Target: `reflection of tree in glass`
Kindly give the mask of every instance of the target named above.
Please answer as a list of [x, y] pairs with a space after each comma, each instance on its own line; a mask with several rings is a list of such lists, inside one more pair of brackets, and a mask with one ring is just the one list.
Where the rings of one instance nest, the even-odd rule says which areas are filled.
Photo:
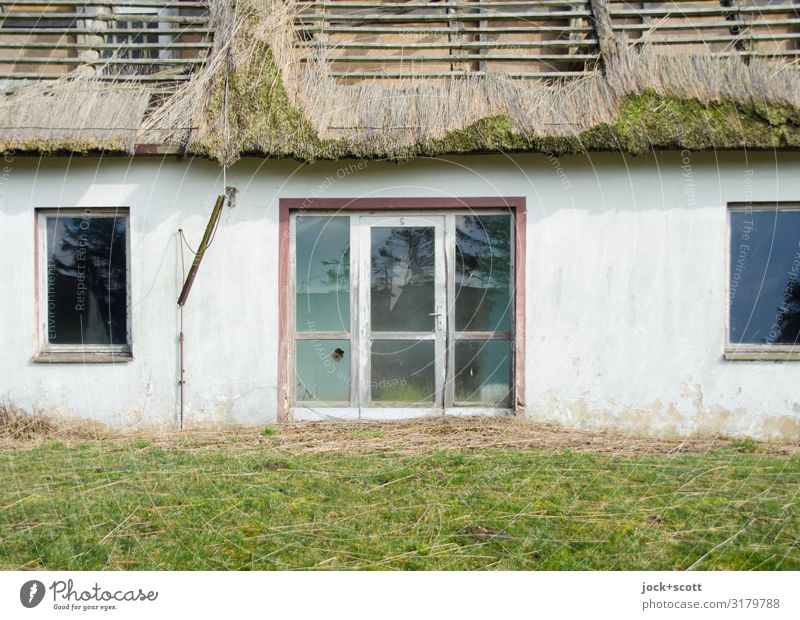
[[412, 286], [427, 283], [433, 281], [434, 273], [434, 233], [432, 227], [397, 227], [391, 229], [390, 234], [376, 250], [373, 244], [372, 261], [372, 287], [380, 290], [391, 289], [399, 267], [401, 272], [405, 272], [405, 276], [403, 286]]
[[784, 300], [783, 304], [777, 308], [779, 314], [779, 318], [777, 322], [778, 330], [774, 337], [765, 339], [768, 344], [800, 344], [800, 282], [794, 279], [790, 279], [785, 289]]
[[344, 216], [303, 216], [296, 219], [296, 326], [299, 331], [346, 331], [349, 326], [349, 298], [350, 260], [349, 241], [350, 219]]
[[462, 285], [479, 286], [486, 288], [496, 288], [508, 286], [510, 282], [510, 245], [509, 216], [469, 216], [461, 216], [456, 231], [457, 253], [457, 261], [462, 277], [466, 279]]
[[433, 227], [374, 227], [372, 231], [371, 248], [371, 322], [373, 330], [408, 331], [428, 331], [434, 327], [435, 287], [435, 236]]
[[48, 258], [55, 276], [56, 328], [57, 341], [71, 343], [104, 344], [127, 342], [127, 322], [126, 313], [127, 281], [125, 231], [125, 219], [111, 217], [93, 217], [89, 218], [51, 218], [48, 222], [48, 237], [53, 246]]
[[457, 330], [484, 331], [507, 331], [509, 327], [511, 268], [511, 217], [506, 215], [490, 215], [484, 216], [464, 215], [457, 217], [456, 232], [456, 285], [455, 314]]
[[321, 261], [322, 265], [330, 268], [326, 270], [325, 277], [320, 279], [320, 283], [329, 285], [333, 287], [330, 292], [345, 290], [349, 287], [350, 264], [349, 253], [349, 245], [339, 258]]

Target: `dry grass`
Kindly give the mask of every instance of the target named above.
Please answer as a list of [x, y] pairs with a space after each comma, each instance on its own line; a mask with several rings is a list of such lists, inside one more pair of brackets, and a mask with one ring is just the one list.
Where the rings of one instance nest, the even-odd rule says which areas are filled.
[[[231, 445], [229, 438], [233, 435], [236, 448], [261, 447], [293, 453], [351, 452], [355, 453], [394, 452], [411, 455], [441, 450], [471, 451], [488, 449], [499, 450], [510, 449], [623, 455], [627, 456], [701, 454], [720, 448], [728, 448], [737, 442], [726, 438], [655, 439], [607, 431], [568, 429], [554, 425], [533, 423], [508, 417], [447, 417], [441, 418], [384, 422], [331, 422], [299, 423], [281, 426], [273, 436], [254, 429], [237, 429], [233, 431], [189, 431], [183, 434], [175, 433], [151, 435], [154, 444], [166, 447], [190, 444], [198, 448], [215, 448], [223, 444]], [[797, 452], [798, 444], [753, 442], [751, 450], [767, 454], [789, 456]]]
[[1, 405], [0, 410], [0, 446], [15, 448], [56, 439], [70, 445], [81, 442], [98, 441], [112, 445], [142, 442], [167, 449], [214, 450], [223, 447], [231, 451], [273, 450], [291, 454], [336, 453], [395, 453], [411, 455], [442, 450], [464, 451], [517, 449], [629, 456], [700, 454], [733, 447], [744, 451], [777, 456], [790, 456], [796, 453], [800, 444], [787, 442], [758, 442], [725, 438], [652, 438], [607, 431], [569, 429], [549, 424], [540, 424], [509, 417], [451, 417], [382, 422], [331, 422], [297, 423], [264, 428], [234, 427], [207, 429], [118, 431], [92, 421], [54, 420], [41, 415], [30, 415], [10, 405]]
[[104, 425], [90, 420], [58, 419], [38, 411], [30, 413], [11, 403], [4, 401], [0, 401], [0, 446], [15, 446], [41, 442], [46, 440], [59, 439], [78, 441], [89, 440], [98, 440], [123, 436]]
[[56, 425], [46, 417], [37, 414], [32, 415], [11, 404], [5, 403], [0, 403], [0, 437], [12, 441], [26, 441], [48, 437], [57, 432]]

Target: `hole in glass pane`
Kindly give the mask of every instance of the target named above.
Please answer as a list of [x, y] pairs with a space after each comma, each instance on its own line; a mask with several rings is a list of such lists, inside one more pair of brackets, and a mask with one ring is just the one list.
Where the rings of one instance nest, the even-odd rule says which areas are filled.
[[421, 341], [405, 340], [377, 340], [372, 343], [371, 360], [371, 397], [374, 402], [389, 403], [404, 403], [411, 404], [422, 403], [429, 404], [435, 400], [435, 381], [434, 342], [430, 340]]
[[510, 322], [511, 248], [511, 218], [507, 215], [460, 215], [456, 217], [455, 314], [455, 330], [460, 331], [508, 331]]
[[330, 331], [349, 332], [350, 326], [350, 275], [349, 238], [350, 218], [346, 216], [327, 217], [313, 216], [297, 216], [296, 221], [296, 330], [300, 332], [321, 332]]
[[301, 340], [296, 342], [296, 401], [303, 401], [335, 403], [350, 403], [350, 342], [346, 340]]
[[461, 403], [476, 403], [499, 406], [508, 406], [510, 389], [510, 342], [501, 340], [468, 340], [470, 341], [456, 341], [454, 354], [455, 360], [454, 377], [455, 401]]

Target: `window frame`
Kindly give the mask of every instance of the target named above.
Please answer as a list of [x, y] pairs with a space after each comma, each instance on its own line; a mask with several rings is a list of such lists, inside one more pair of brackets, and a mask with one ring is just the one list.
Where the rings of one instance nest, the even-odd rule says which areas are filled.
[[800, 361], [800, 346], [788, 344], [769, 344], [737, 343], [731, 342], [730, 336], [731, 324], [730, 299], [733, 270], [732, 251], [734, 244], [732, 225], [732, 214], [736, 212], [775, 211], [800, 211], [800, 201], [761, 201], [757, 202], [728, 202], [726, 206], [726, 225], [725, 262], [726, 266], [724, 340], [725, 344], [723, 358], [730, 361]]
[[[115, 363], [131, 361], [133, 357], [132, 334], [131, 221], [130, 207], [64, 207], [60, 208], [35, 208], [35, 246], [36, 338], [34, 362], [89, 363]], [[84, 216], [95, 217], [124, 217], [126, 221], [126, 343], [116, 345], [78, 344], [53, 344], [49, 342], [47, 326], [48, 322], [47, 233], [46, 225], [47, 216], [60, 215], [66, 217]]]
[[[479, 211], [488, 215], [491, 210], [511, 215], [512, 237], [511, 258], [514, 270], [511, 285], [511, 319], [508, 339], [511, 356], [509, 405], [504, 408], [478, 403], [461, 404], [453, 400], [443, 411], [449, 415], [474, 415], [484, 411], [495, 414], [504, 413], [518, 414], [524, 411], [525, 325], [525, 267], [526, 201], [525, 197], [493, 197], [450, 198], [432, 197], [318, 199], [314, 198], [279, 198], [279, 298], [278, 389], [278, 421], [289, 421], [293, 416], [293, 409], [302, 409], [308, 405], [294, 401], [295, 372], [294, 303], [294, 215], [326, 215], [325, 211], [341, 215], [443, 215]], [[325, 411], [325, 417], [351, 417], [353, 410], [360, 416], [374, 417], [375, 410], [381, 410], [381, 418], [405, 417], [419, 415], [425, 408], [361, 407], [350, 405], [348, 409], [316, 404], [320, 412]], [[351, 294], [351, 335], [354, 316], [352, 310], [353, 298]], [[447, 364], [452, 368], [454, 345]], [[482, 337], [475, 334], [474, 339], [478, 340]]]
[[[113, 15], [127, 16], [140, 15], [142, 24], [154, 23], [158, 26], [153, 29], [153, 33], [145, 36], [156, 36], [159, 44], [165, 47], [157, 49], [158, 55], [152, 60], [170, 59], [174, 57], [174, 50], [168, 48], [174, 41], [176, 34], [163, 34], [161, 31], [170, 27], [170, 22], [162, 22], [159, 18], [177, 15], [175, 7], [142, 6], [113, 6]], [[122, 59], [131, 58], [127, 54], [135, 50], [136, 46], [129, 43], [124, 56], [116, 56]], [[114, 38], [126, 37], [131, 38], [132, 35], [114, 34]], [[131, 28], [132, 33], [140, 32], [135, 29]], [[114, 43], [122, 44], [122, 41], [115, 40]], [[151, 29], [143, 27], [141, 32]], [[119, 28], [118, 21], [114, 27]], [[134, 22], [126, 22], [129, 24]]]

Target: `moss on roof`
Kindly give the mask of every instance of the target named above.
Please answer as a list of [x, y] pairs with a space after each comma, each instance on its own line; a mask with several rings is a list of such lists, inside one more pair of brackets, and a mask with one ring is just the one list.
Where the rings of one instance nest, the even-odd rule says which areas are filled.
[[637, 153], [653, 148], [676, 148], [694, 150], [748, 148], [752, 149], [797, 148], [800, 144], [800, 114], [787, 106], [766, 104], [756, 107], [727, 102], [705, 104], [695, 100], [675, 100], [647, 91], [641, 95], [624, 97], [621, 101], [618, 120], [614, 127], [623, 149]]
[[[640, 95], [627, 95], [620, 100], [619, 115], [615, 124], [601, 124], [576, 136], [550, 137], [526, 137], [517, 131], [508, 117], [502, 116], [483, 119], [463, 129], [452, 132], [443, 138], [422, 143], [411, 155], [441, 155], [451, 153], [502, 152], [532, 151], [555, 155], [588, 151], [624, 151], [636, 155], [654, 149], [722, 150], [742, 148], [755, 149], [800, 148], [800, 124], [797, 112], [784, 106], [764, 106], [761, 110], [732, 103], [704, 104], [696, 100], [676, 100], [647, 91]], [[380, 154], [390, 157], [394, 154]]]
[[[682, 100], [647, 91], [622, 97], [619, 101], [617, 122], [600, 124], [577, 135], [539, 137], [524, 135], [508, 116], [501, 115], [485, 118], [440, 137], [424, 138], [412, 146], [400, 146], [390, 150], [372, 147], [367, 139], [321, 139], [310, 122], [290, 99], [268, 46], [262, 44], [258, 63], [251, 63], [230, 73], [228, 85], [228, 99], [236, 103], [228, 108], [228, 131], [232, 144], [231, 152], [226, 152], [222, 131], [210, 131], [196, 138], [189, 146], [190, 152], [219, 160], [236, 158], [242, 153], [294, 158], [304, 161], [346, 158], [384, 158], [402, 160], [417, 156], [498, 152], [538, 152], [556, 155], [586, 151], [621, 151], [637, 154], [654, 149], [783, 149], [800, 147], [800, 111], [790, 106], [765, 103], [758, 107], [727, 102], [703, 103], [697, 100]], [[222, 127], [224, 84], [220, 79], [209, 113], [215, 126]]]
[[4, 139], [0, 138], [0, 154], [24, 154], [31, 153], [52, 155], [65, 154], [88, 155], [94, 153], [107, 153], [122, 154], [129, 153], [130, 149], [129, 145], [124, 139], [117, 137], [111, 137], [106, 140], [89, 136], [84, 138], [80, 137], [54, 139], [37, 137]]

